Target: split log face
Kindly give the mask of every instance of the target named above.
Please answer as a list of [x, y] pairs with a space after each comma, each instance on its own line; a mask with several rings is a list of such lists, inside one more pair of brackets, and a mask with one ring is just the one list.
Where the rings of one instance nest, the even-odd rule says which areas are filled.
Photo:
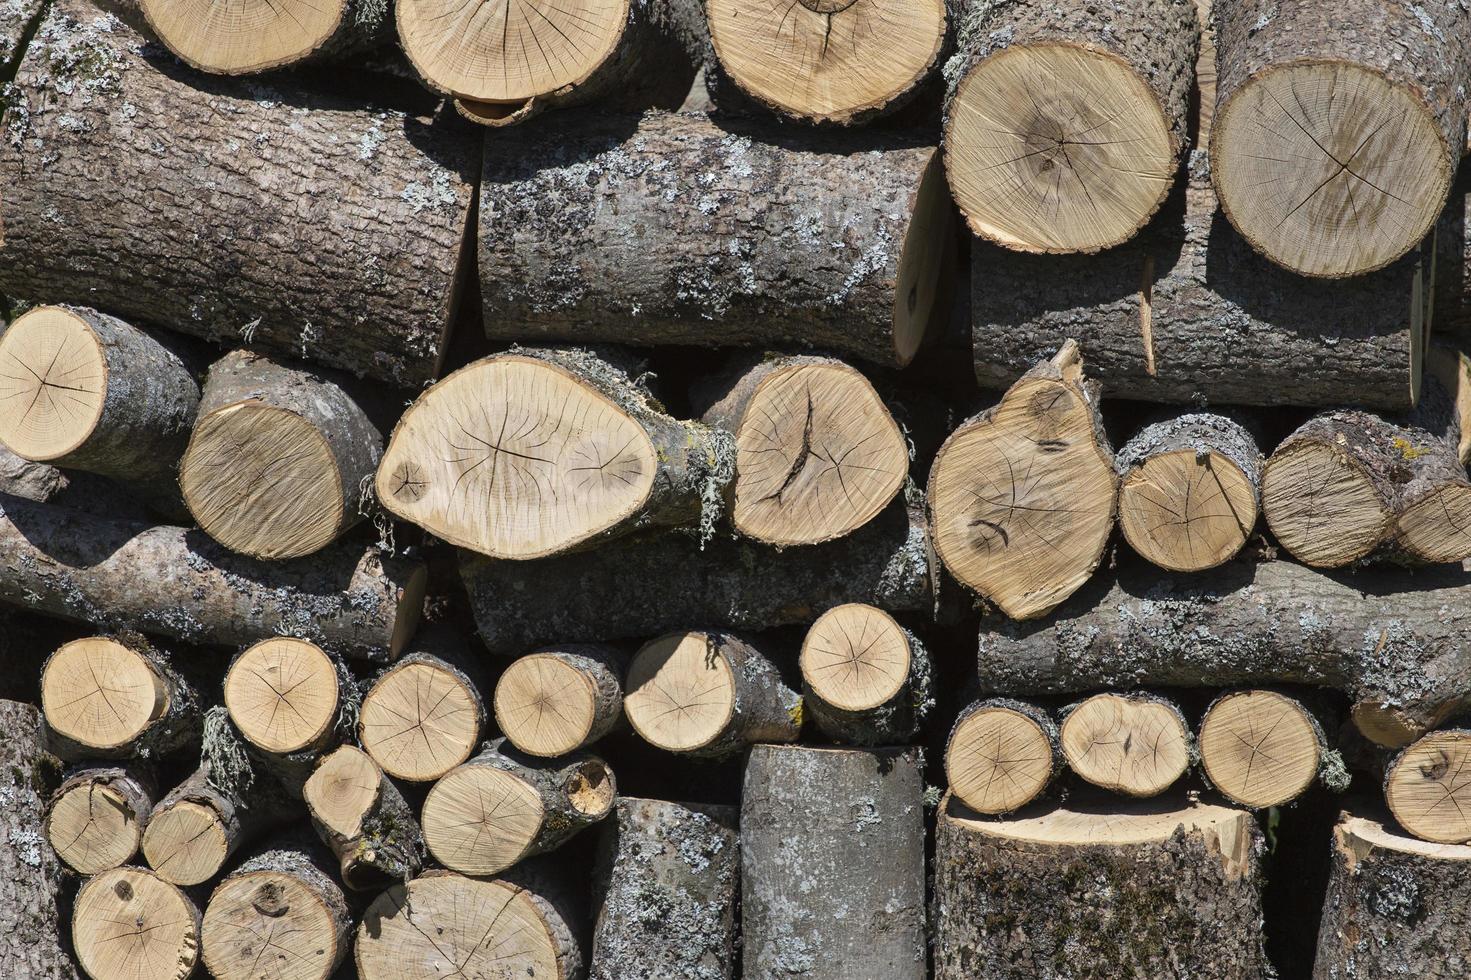
[[1098, 565], [1114, 525], [1117, 480], [1112, 453], [1102, 429], [1096, 387], [1085, 382], [1077, 345], [1070, 341], [1049, 361], [1044, 361], [1011, 387], [997, 405], [960, 426], [941, 447], [930, 472], [929, 495], [935, 551], [957, 580], [981, 594], [1015, 620], [1045, 615], [1085, 582]]
[[833, 738], [862, 744], [895, 744], [909, 741], [932, 706], [930, 658], [918, 642], [888, 614], [867, 604], [853, 603], [835, 607], [819, 617], [805, 637], [799, 659], [804, 695], [804, 714]]
[[367, 753], [351, 745], [343, 745], [325, 757], [304, 785], [303, 798], [320, 836], [339, 858], [342, 883], [356, 890], [376, 890], [394, 881], [404, 881], [416, 876], [420, 868], [423, 843], [416, 819], [398, 790]]
[[1325, 749], [1322, 730], [1300, 702], [1270, 690], [1247, 690], [1224, 695], [1211, 705], [1201, 721], [1199, 743], [1202, 766], [1212, 785], [1230, 800], [1255, 809], [1286, 804], [1306, 791], [1318, 774]]
[[945, 750], [945, 769], [951, 792], [977, 812], [994, 815], [1012, 812], [1037, 798], [1046, 788], [1059, 768], [1058, 732], [1052, 721], [1037, 707], [1005, 699], [991, 699], [973, 703], [962, 712], [951, 731]]
[[1177, 706], [1154, 696], [1102, 693], [1071, 707], [1059, 726], [1060, 748], [1071, 770], [1087, 782], [1132, 797], [1152, 797], [1161, 794], [1187, 772], [1191, 762], [1191, 735]]
[[359, 719], [358, 738], [369, 755], [389, 775], [413, 782], [433, 781], [467, 760], [478, 743], [485, 718], [481, 698], [470, 679], [442, 662], [410, 656], [381, 675], [363, 698]]
[[138, 851], [153, 804], [151, 780], [122, 768], [88, 768], [69, 774], [53, 797], [47, 812], [44, 829], [46, 838], [59, 858], [81, 875], [92, 875], [128, 863]]
[[172, 53], [202, 71], [224, 74], [250, 74], [307, 60], [319, 52], [329, 54], [363, 50], [387, 39], [387, 5], [369, 0], [330, 0], [324, 3], [287, 0], [280, 2], [257, 0], [220, 5], [201, 0], [137, 0], [150, 26]]
[[1471, 765], [1471, 730], [1449, 729], [1428, 733], [1408, 747], [1395, 758], [1386, 773], [1384, 783], [1386, 802], [1399, 824], [1415, 836], [1427, 841], [1456, 844], [1471, 842], [1471, 776], [1465, 772]]
[[180, 888], [141, 868], [122, 867], [103, 872], [84, 883], [77, 895], [72, 924], [72, 939], [78, 960], [89, 976], [98, 980], [145, 978], [152, 980], [183, 980], [193, 972], [199, 959], [201, 920], [199, 909]]
[[1023, 3], [975, 5], [964, 17], [945, 120], [946, 170], [955, 198], [974, 232], [1008, 248], [1029, 252], [1095, 252], [1132, 238], [1161, 205], [1173, 183], [1182, 149], [1198, 29], [1189, 0], [1160, 0], [1114, 5]]
[[563, 756], [601, 738], [621, 720], [623, 701], [621, 659], [612, 648], [575, 644], [559, 649], [536, 652], [516, 660], [499, 678], [493, 698], [496, 723], [515, 748], [537, 757]]
[[140, 650], [108, 637], [88, 637], [65, 644], [48, 660], [41, 675], [42, 705], [50, 730], [83, 750], [94, 750], [103, 755], [128, 752], [130, 746], [170, 713], [173, 691], [157, 665]]
[[722, 71], [746, 94], [779, 113], [809, 122], [848, 124], [864, 121], [898, 104], [931, 74], [943, 49], [947, 34], [947, 12], [944, 0], [912, 0], [894, 5], [872, 0], [800, 0], [798, 7], [772, 0], [752, 4], [729, 0], [714, 0], [706, 6], [711, 40]]
[[283, 637], [259, 642], [242, 653], [229, 668], [224, 681], [224, 700], [232, 721], [249, 742], [269, 754], [284, 755], [316, 747], [330, 734], [339, 711], [339, 679], [335, 663], [319, 647], [306, 641]]
[[1280, 6], [1261, 0], [1250, 0], [1217, 9], [1219, 80], [1210, 144], [1214, 181], [1227, 217], [1261, 254], [1300, 274], [1334, 278], [1358, 275], [1388, 265], [1422, 240], [1444, 205], [1465, 141], [1467, 84], [1471, 66], [1465, 52], [1466, 12], [1454, 3], [1423, 7], [1358, 0], [1328, 8], [1310, 2]]

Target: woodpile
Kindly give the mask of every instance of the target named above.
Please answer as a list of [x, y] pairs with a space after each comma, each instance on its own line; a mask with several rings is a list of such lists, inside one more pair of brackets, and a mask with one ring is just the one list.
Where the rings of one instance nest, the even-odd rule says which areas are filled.
[[566, 0], [553, 6], [435, 1], [0, 0], [0, 787], [0, 977], [265, 980], [847, 980], [1467, 976], [1471, 868], [1471, 364], [1466, 185], [1455, 180], [1471, 98], [1471, 14], [1458, 2], [1077, 1]]

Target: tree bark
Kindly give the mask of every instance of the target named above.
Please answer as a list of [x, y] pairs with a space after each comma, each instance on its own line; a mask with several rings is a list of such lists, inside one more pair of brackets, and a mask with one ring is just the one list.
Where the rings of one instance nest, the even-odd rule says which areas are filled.
[[628, 658], [617, 648], [600, 644], [568, 644], [537, 650], [511, 664], [497, 682], [494, 695], [494, 709], [497, 726], [515, 748], [535, 757], [556, 757], [572, 752], [599, 740], [623, 722], [624, 682]]
[[1339, 689], [1351, 699], [1355, 724], [1367, 738], [1384, 746], [1402, 746], [1465, 708], [1471, 684], [1471, 659], [1463, 651], [1471, 600], [1471, 576], [1454, 569], [1423, 570], [1412, 576], [1399, 570], [1367, 569], [1341, 580], [1286, 561], [1253, 562], [1239, 559], [1208, 572], [1174, 576], [1142, 563], [1125, 563], [1096, 579], [1044, 622], [1015, 624], [993, 615], [982, 620], [979, 648], [979, 680], [983, 690], [1007, 690], [1022, 695], [1144, 685], [1152, 687], [1300, 683]]
[[728, 806], [707, 806], [622, 797], [602, 831], [593, 879], [595, 920], [588, 980], [623, 980], [639, 976], [667, 980], [732, 980], [735, 961], [737, 891], [740, 879], [739, 810]]
[[10, 79], [24, 52], [28, 36], [43, 15], [46, 7], [46, 0], [18, 0], [0, 7], [0, 78]]
[[882, 611], [862, 604], [847, 604], [828, 611], [813, 626], [804, 640], [800, 657], [804, 719], [810, 718], [826, 735], [836, 740], [861, 745], [890, 745], [911, 742], [935, 704], [932, 659], [920, 640]]
[[642, 535], [588, 552], [529, 562], [490, 561], [462, 551], [460, 568], [482, 640], [491, 651], [518, 653], [541, 644], [645, 637], [698, 622], [710, 627], [761, 629], [810, 621], [831, 606], [858, 600], [892, 612], [927, 610], [932, 602], [930, 560], [922, 515], [897, 504], [854, 534], [827, 544], [783, 551], [717, 537], [702, 547], [697, 536], [674, 533]]
[[1214, 788], [1233, 803], [1253, 809], [1287, 805], [1306, 792], [1316, 779], [1332, 792], [1343, 792], [1351, 781], [1342, 756], [1330, 743], [1328, 733], [1337, 733], [1341, 722], [1311, 693], [1286, 694], [1275, 690], [1232, 690], [1215, 699], [1202, 716], [1198, 743], [1203, 775]]
[[48, 784], [59, 775], [55, 762], [46, 754], [43, 743], [40, 711], [28, 704], [0, 699], [0, 728], [8, 734], [0, 743], [0, 789], [6, 802], [0, 809], [0, 822], [7, 845], [0, 849], [0, 975], [68, 980], [80, 976], [62, 943], [63, 922], [58, 910], [62, 868], [43, 835], [42, 815]]
[[555, 340], [712, 346], [791, 346], [825, 349], [899, 367], [910, 362], [935, 321], [942, 323], [951, 297], [943, 270], [953, 242], [953, 218], [935, 149], [910, 132], [861, 139], [841, 133], [815, 135], [798, 149], [768, 125], [711, 121], [701, 116], [652, 113], [638, 119], [582, 115], [557, 128], [536, 127], [501, 135], [485, 163], [479, 232], [486, 335], [493, 341]]
[[1361, 977], [1413, 976], [1425, 980], [1451, 980], [1471, 972], [1471, 955], [1464, 938], [1471, 933], [1471, 876], [1468, 872], [1471, 846], [1427, 843], [1404, 835], [1372, 806], [1343, 812], [1334, 833], [1330, 876], [1313, 973], [1314, 980], [1350, 980]]
[[743, 975], [747, 980], [801, 976], [815, 980], [845, 980], [852, 977], [884, 977], [893, 980], [922, 980], [926, 976], [925, 871], [921, 762], [917, 749], [832, 749], [761, 745], [754, 747], [746, 765], [741, 812]]
[[199, 407], [199, 418], [180, 466], [179, 480], [186, 503], [202, 529], [231, 550], [266, 560], [295, 558], [318, 552], [360, 521], [364, 515], [363, 497], [383, 453], [383, 436], [334, 374], [301, 369], [242, 349], [227, 354], [210, 368]]
[[957, 800], [947, 798], [938, 817], [935, 883], [935, 979], [1064, 977], [1187, 976], [1204, 980], [1257, 980], [1272, 975], [1262, 944], [1263, 839], [1248, 811], [1185, 801], [1182, 796], [1162, 811], [1158, 802], [1127, 803], [1113, 799], [1104, 804], [1042, 810], [1002, 822], [984, 821]]
[[289, 2], [262, 10], [256, 6], [228, 8], [202, 20], [197, 9], [182, 0], [137, 0], [153, 34], [184, 62], [201, 71], [229, 75], [247, 75], [282, 67], [338, 59], [367, 52], [393, 40], [393, 31], [389, 5], [373, 0], [339, 0], [320, 6], [299, 2]]
[[124, 980], [146, 976], [153, 980], [186, 980], [197, 967], [201, 942], [201, 916], [196, 896], [142, 867], [127, 866], [109, 870], [87, 880], [78, 892], [71, 922], [72, 945], [81, 968], [91, 980]]
[[1191, 730], [1177, 702], [1153, 692], [1124, 692], [1103, 692], [1066, 707], [1060, 714], [1058, 730], [1061, 753], [1072, 772], [1085, 782], [1131, 797], [1146, 798], [1159, 796], [1186, 774], [1198, 756]]
[[[369, 111], [343, 100], [297, 90], [284, 76], [265, 89], [255, 80], [201, 78], [142, 45], [141, 37], [73, 0], [59, 0], [22, 64], [6, 124], [0, 171], [8, 193], [0, 208], [6, 251], [0, 287], [11, 294], [82, 303], [231, 345], [245, 341], [273, 354], [303, 357], [408, 388], [435, 377], [452, 313], [479, 148], [467, 137], [401, 114]], [[95, 207], [96, 187], [128, 187], [108, 208]]]
[[484, 667], [462, 637], [451, 629], [432, 629], [414, 640], [411, 650], [383, 672], [363, 696], [357, 731], [358, 743], [389, 776], [417, 783], [435, 780], [467, 760], [479, 744], [486, 727], [486, 711], [481, 692], [489, 686]]
[[337, 749], [322, 761], [305, 785], [302, 797], [318, 835], [338, 859], [341, 879], [347, 887], [359, 891], [377, 891], [396, 881], [407, 881], [417, 876], [421, 868], [424, 842], [416, 817], [396, 786], [365, 752], [349, 744]]
[[[1199, 30], [1191, 0], [1147, 0], [1127, 4], [1049, 3], [1038, 0], [973, 3], [961, 15], [956, 54], [945, 68], [948, 85], [943, 126], [947, 177], [973, 232], [1013, 250], [1048, 253], [1095, 252], [1131, 239], [1158, 210], [1173, 183], [1184, 146]], [[1045, 86], [1046, 100], [1028, 96]]]
[[151, 774], [139, 768], [84, 766], [69, 771], [47, 805], [44, 826], [45, 837], [58, 858], [80, 875], [93, 875], [131, 861], [138, 850], [156, 792]]
[[[1090, 258], [1017, 255], [981, 245], [972, 250], [972, 338], [977, 379], [984, 388], [1003, 388], [1070, 337], [1075, 338], [1106, 396], [1197, 405], [1338, 405], [1349, 390], [1358, 404], [1371, 409], [1405, 410], [1417, 399], [1430, 288], [1428, 255], [1412, 254], [1379, 273], [1330, 283], [1302, 279], [1257, 256], [1218, 213], [1205, 153], [1193, 152], [1188, 185], [1171, 196], [1154, 222], [1135, 240]], [[1356, 311], [1348, 323], [1337, 311]]]
[[344, 542], [302, 561], [269, 564], [232, 554], [195, 530], [91, 517], [69, 509], [0, 496], [0, 602], [106, 628], [130, 628], [191, 643], [236, 646], [274, 635], [296, 634], [334, 652], [367, 659], [390, 660], [406, 643], [418, 621], [425, 580], [423, 564], [386, 555]]
[[971, 808], [988, 815], [1008, 814], [1038, 799], [1062, 770], [1063, 762], [1058, 728], [1047, 712], [1036, 705], [1004, 697], [978, 699], [962, 709], [952, 727], [945, 746], [944, 765], [950, 792]]

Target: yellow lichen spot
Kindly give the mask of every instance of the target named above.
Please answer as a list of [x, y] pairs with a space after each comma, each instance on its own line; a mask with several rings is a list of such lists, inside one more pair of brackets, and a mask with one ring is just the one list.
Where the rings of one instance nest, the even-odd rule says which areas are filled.
[[1399, 451], [1404, 459], [1409, 460], [1414, 460], [1426, 454], [1431, 450], [1427, 447], [1423, 447], [1417, 446], [1402, 437], [1396, 437], [1392, 443], [1395, 449]]
[[800, 728], [803, 722], [805, 700], [799, 697], [794, 705], [788, 712], [793, 724]]

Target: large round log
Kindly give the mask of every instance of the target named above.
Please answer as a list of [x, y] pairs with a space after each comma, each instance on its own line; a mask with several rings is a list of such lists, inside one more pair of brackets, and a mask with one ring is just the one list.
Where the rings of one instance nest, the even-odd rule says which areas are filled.
[[[18, 74], [0, 155], [6, 261], [0, 265], [0, 288], [10, 294], [78, 303], [237, 346], [242, 340], [274, 354], [301, 357], [412, 388], [436, 376], [450, 321], [480, 146], [467, 136], [416, 118], [310, 92], [285, 75], [265, 87], [253, 80], [200, 77], [111, 18], [73, 0], [55, 4]], [[96, 188], [124, 186], [105, 208], [96, 207]]]
[[933, 325], [948, 316], [950, 285], [944, 271], [955, 246], [953, 214], [933, 145], [918, 133], [814, 134], [797, 147], [780, 132], [753, 122], [714, 122], [700, 115], [649, 113], [640, 118], [578, 114], [557, 123], [501, 134], [485, 158], [479, 230], [479, 258], [486, 332], [492, 341], [556, 340], [713, 346], [790, 346], [824, 349], [895, 367], [909, 363]]
[[252, 0], [220, 6], [196, 0], [135, 0], [154, 33], [179, 58], [201, 71], [233, 75], [252, 74], [283, 66], [360, 54], [393, 38], [388, 4], [373, 0], [330, 0], [326, 3], [303, 0]]
[[1471, 729], [1453, 728], [1429, 732], [1404, 749], [1386, 767], [1383, 786], [1386, 803], [1400, 826], [1416, 837], [1433, 842], [1455, 844], [1471, 843], [1471, 780], [1464, 773], [1471, 764]]
[[1229, 692], [1214, 700], [1201, 718], [1198, 745], [1203, 773], [1215, 789], [1232, 802], [1254, 809], [1285, 805], [1303, 795], [1316, 780], [1338, 793], [1347, 788], [1349, 776], [1340, 753], [1329, 746], [1328, 733], [1337, 729], [1310, 697], [1295, 697], [1273, 690], [1249, 689]]
[[804, 639], [799, 659], [802, 681], [804, 718], [809, 718], [829, 737], [856, 744], [892, 745], [911, 741], [934, 706], [932, 660], [922, 643], [888, 614], [867, 604], [851, 603], [828, 610], [813, 625]]
[[[192, 895], [144, 868], [127, 866], [105, 871], [84, 883], [78, 893], [72, 915], [71, 937], [77, 960], [91, 980], [130, 980], [146, 977], [150, 980], [184, 980], [194, 972], [200, 953], [201, 913]], [[67, 976], [66, 972], [29, 974], [35, 976]]]
[[333, 657], [311, 642], [289, 637], [280, 637], [256, 642], [233, 659], [223, 678], [223, 700], [232, 724], [249, 745], [257, 760], [297, 795], [325, 752], [352, 736], [351, 718], [358, 713], [360, 698], [356, 683], [341, 660]]
[[1263, 839], [1249, 811], [1187, 801], [1182, 795], [1163, 806], [1159, 801], [1125, 802], [1112, 797], [1101, 804], [1037, 809], [1003, 821], [985, 820], [952, 797], [941, 803], [935, 858], [935, 980], [1030, 980], [1037, 977], [1189, 977], [1207, 980], [1259, 980], [1272, 973], [1264, 952], [1261, 903]]
[[44, 828], [45, 836], [58, 858], [81, 875], [92, 875], [130, 862], [140, 847], [145, 827], [154, 804], [155, 789], [151, 775], [140, 769], [92, 766], [69, 771], [47, 807]]

